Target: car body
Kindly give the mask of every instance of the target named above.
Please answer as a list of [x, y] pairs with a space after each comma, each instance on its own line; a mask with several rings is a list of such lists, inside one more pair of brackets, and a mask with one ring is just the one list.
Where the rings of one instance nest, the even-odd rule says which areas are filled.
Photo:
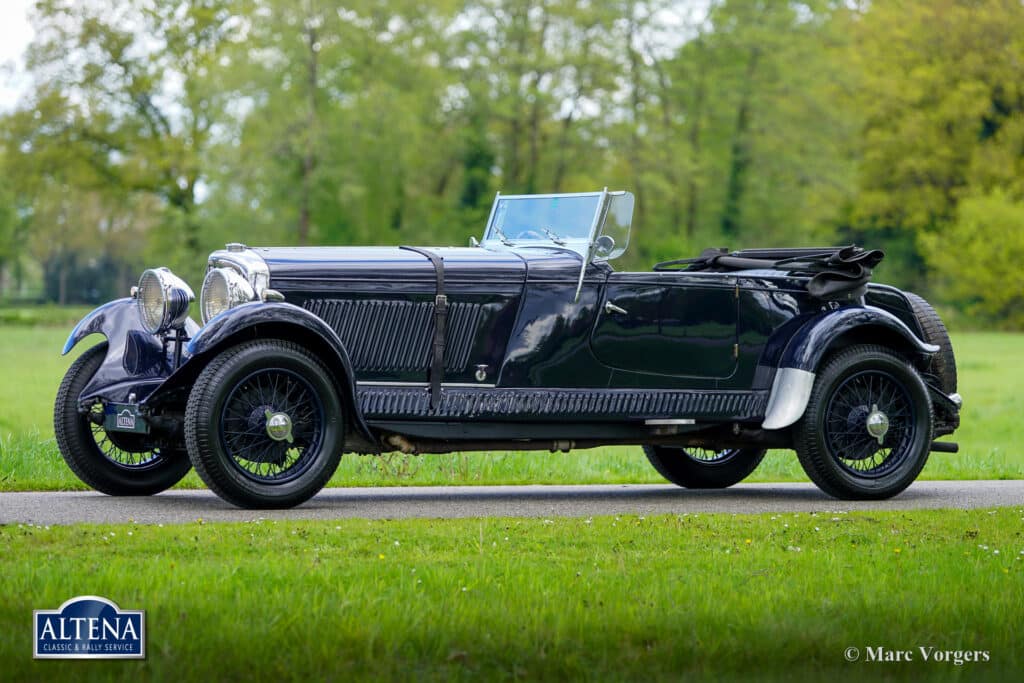
[[203, 325], [186, 317], [193, 292], [167, 269], [147, 270], [132, 296], [105, 304], [85, 317], [70, 334], [64, 353], [94, 332], [108, 340], [64, 379], [54, 418], [63, 455], [80, 477], [107, 493], [150, 493], [175, 483], [192, 464], [212, 488], [232, 503], [252, 507], [294, 506], [316, 493], [331, 475], [342, 451], [427, 453], [501, 448], [561, 451], [612, 444], [640, 444], [656, 469], [681, 486], [727, 486], [750, 474], [768, 448], [794, 448], [813, 481], [833, 496], [859, 498], [890, 497], [911, 483], [932, 449], [955, 450], [955, 444], [932, 443], [960, 424], [953, 353], [942, 323], [922, 298], [868, 281], [882, 254], [853, 247], [729, 252], [711, 249], [696, 259], [668, 262], [646, 272], [618, 272], [609, 263], [627, 248], [633, 205], [631, 193], [606, 191], [578, 194], [497, 196], [481, 242], [469, 247], [250, 247], [234, 243], [210, 255], [200, 303]]

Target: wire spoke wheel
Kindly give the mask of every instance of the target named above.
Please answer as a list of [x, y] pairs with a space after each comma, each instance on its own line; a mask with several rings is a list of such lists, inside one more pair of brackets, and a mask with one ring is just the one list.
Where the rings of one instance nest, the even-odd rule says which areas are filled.
[[895, 469], [906, 458], [915, 435], [911, 401], [906, 389], [890, 373], [880, 370], [867, 370], [849, 376], [835, 389], [826, 409], [825, 440], [830, 453], [840, 465], [853, 474], [864, 477], [880, 477]]
[[83, 391], [102, 364], [107, 353], [108, 344], [104, 342], [84, 351], [68, 370], [59, 388], [54, 410], [54, 431], [58, 447], [66, 463], [81, 480], [93, 488], [109, 495], [151, 495], [167, 489], [182, 479], [192, 467], [184, 451], [184, 444], [177, 445], [169, 438], [159, 439], [150, 434], [107, 431], [104, 427], [104, 409], [102, 403], [95, 403], [85, 412], [80, 411], [79, 400]]
[[190, 459], [202, 480], [219, 496], [232, 504], [251, 509], [280, 509], [299, 505], [318, 493], [338, 467], [345, 441], [345, 411], [331, 370], [308, 349], [283, 338], [247, 341], [219, 352], [200, 373], [190, 393], [185, 415], [185, 439]]
[[685, 448], [684, 451], [687, 456], [694, 460], [704, 464], [723, 463], [735, 457], [741, 452], [740, 449], [723, 449], [717, 450], [705, 448]]
[[927, 462], [933, 436], [933, 414], [928, 388], [913, 365], [889, 348], [871, 344], [851, 346], [834, 354], [820, 367], [802, 419], [794, 427], [794, 445], [801, 464], [807, 476], [827, 494], [847, 500], [876, 500], [888, 498], [905, 490], [916, 478]]
[[648, 460], [658, 473], [671, 482], [682, 487], [696, 489], [711, 489], [731, 486], [743, 480], [753, 472], [764, 457], [765, 450], [761, 449], [709, 448], [648, 445], [643, 450]]
[[221, 415], [222, 446], [236, 467], [246, 476], [256, 481], [270, 483], [281, 483], [299, 476], [316, 457], [322, 446], [324, 427], [324, 408], [314, 388], [299, 374], [285, 368], [271, 368], [254, 372], [235, 385], [225, 399]]
[[161, 448], [148, 448], [139, 441], [138, 435], [130, 434], [108, 433], [103, 425], [104, 409], [103, 404], [94, 404], [88, 414], [84, 416], [88, 423], [93, 439], [100, 453], [113, 464], [123, 468], [139, 471], [156, 466], [164, 458]]

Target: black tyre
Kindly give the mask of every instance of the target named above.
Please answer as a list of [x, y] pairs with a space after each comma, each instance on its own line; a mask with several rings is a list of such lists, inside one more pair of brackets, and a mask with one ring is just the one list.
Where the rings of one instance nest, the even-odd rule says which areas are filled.
[[766, 453], [765, 449], [731, 449], [715, 450], [648, 445], [643, 448], [645, 455], [656, 470], [669, 481], [679, 486], [694, 489], [712, 489], [729, 487], [745, 479], [757, 468]]
[[804, 416], [795, 426], [794, 443], [801, 465], [811, 480], [826, 493], [836, 498], [858, 500], [889, 498], [901, 492], [914, 481], [927, 462], [933, 435], [932, 406], [927, 388], [915, 369], [902, 358], [886, 348], [872, 345], [857, 345], [839, 352], [826, 362], [818, 373]]
[[169, 488], [182, 479], [192, 467], [183, 446], [177, 449], [148, 448], [142, 436], [136, 434], [108, 433], [103, 428], [103, 405], [95, 404], [87, 414], [79, 412], [78, 399], [84, 389], [102, 364], [107, 352], [107, 343], [103, 342], [87, 350], [71, 365], [59, 387], [54, 410], [54, 428], [58, 447], [65, 461], [78, 478], [97, 491], [114, 496], [139, 496], [155, 494]]
[[321, 490], [337, 468], [344, 440], [344, 412], [328, 368], [305, 348], [279, 339], [245, 343], [222, 352], [202, 371], [191, 391], [185, 418], [185, 434], [189, 457], [205, 483], [224, 500], [245, 508], [290, 508], [307, 500]]
[[931, 357], [928, 371], [939, 378], [942, 390], [949, 395], [957, 391], [957, 369], [952, 345], [947, 329], [935, 309], [923, 298], [911, 292], [904, 292], [906, 297], [922, 328], [924, 341], [939, 346], [940, 350]]

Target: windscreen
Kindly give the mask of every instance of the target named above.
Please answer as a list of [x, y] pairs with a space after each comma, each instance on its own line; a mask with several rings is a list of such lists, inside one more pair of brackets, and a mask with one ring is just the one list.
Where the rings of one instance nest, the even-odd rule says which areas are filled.
[[485, 239], [502, 239], [514, 242], [565, 240], [588, 240], [601, 198], [600, 194], [572, 196], [539, 196], [499, 198], [495, 207], [491, 224]]

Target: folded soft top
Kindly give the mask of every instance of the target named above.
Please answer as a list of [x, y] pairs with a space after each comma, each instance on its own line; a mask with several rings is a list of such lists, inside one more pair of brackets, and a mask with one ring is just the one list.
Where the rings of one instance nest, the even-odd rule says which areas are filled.
[[849, 300], [861, 298], [871, 277], [872, 270], [884, 257], [882, 250], [866, 250], [855, 245], [830, 247], [804, 248], [749, 249], [730, 252], [723, 248], [705, 250], [700, 257], [663, 262], [654, 266], [655, 271], [674, 270], [683, 265], [687, 271], [725, 272], [763, 269], [783, 271], [789, 274], [811, 276], [806, 289], [813, 297], [824, 300]]

